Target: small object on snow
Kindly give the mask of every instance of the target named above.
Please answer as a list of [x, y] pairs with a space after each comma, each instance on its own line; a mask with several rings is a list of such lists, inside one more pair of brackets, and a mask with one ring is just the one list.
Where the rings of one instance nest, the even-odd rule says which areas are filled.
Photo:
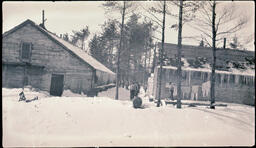
[[132, 136], [133, 135], [127, 134], [126, 133], [125, 137], [131, 138]]
[[23, 91], [18, 95], [20, 96], [19, 101], [25, 101], [26, 99]]
[[38, 100], [38, 96], [37, 96], [32, 100]]
[[215, 109], [215, 103], [211, 104], [210, 105], [210, 109]]
[[142, 104], [142, 99], [140, 97], [136, 96], [135, 98], [134, 96], [133, 103], [133, 107], [136, 108], [140, 108]]
[[34, 97], [34, 98], [30, 100], [26, 100], [26, 102], [30, 102], [36, 100], [38, 100], [38, 96]]
[[189, 104], [188, 107], [196, 107], [196, 105], [194, 104]]
[[149, 98], [149, 101], [152, 102], [155, 100], [153, 98]]
[[98, 94], [99, 90], [96, 88], [92, 88], [91, 90], [87, 92], [87, 96], [90, 97], [98, 96]]

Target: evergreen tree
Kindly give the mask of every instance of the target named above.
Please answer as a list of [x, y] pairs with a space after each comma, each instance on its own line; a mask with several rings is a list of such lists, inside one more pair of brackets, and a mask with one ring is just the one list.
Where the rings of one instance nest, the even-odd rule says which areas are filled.
[[96, 59], [101, 62], [103, 62], [102, 59], [102, 48], [101, 50], [102, 46], [101, 39], [99, 36], [96, 35], [95, 34], [89, 43], [89, 47], [90, 55], [94, 57]]

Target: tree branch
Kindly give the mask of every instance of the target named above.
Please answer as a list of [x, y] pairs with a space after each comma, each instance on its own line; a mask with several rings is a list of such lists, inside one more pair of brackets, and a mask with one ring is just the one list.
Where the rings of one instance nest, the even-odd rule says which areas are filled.
[[203, 12], [207, 18], [210, 23], [212, 22], [211, 18], [209, 17], [211, 16], [208, 12], [203, 6], [202, 8]]
[[151, 18], [143, 14], [142, 13], [143, 16], [148, 18], [152, 21], [156, 23], [158, 26], [162, 27], [162, 24]]
[[246, 24], [247, 23], [247, 19], [243, 19], [239, 20], [238, 24], [237, 24], [233, 27], [230, 29], [229, 30], [217, 33], [215, 34], [218, 35], [232, 33], [236, 32], [242, 28], [242, 26]]
[[189, 26], [195, 29], [200, 31], [210, 38], [212, 38], [212, 36], [211, 35], [200, 28], [196, 27], [192, 25]]
[[151, 15], [158, 21], [161, 22], [163, 22], [158, 18], [149, 10], [144, 8], [144, 5], [143, 7], [141, 3], [140, 6]]

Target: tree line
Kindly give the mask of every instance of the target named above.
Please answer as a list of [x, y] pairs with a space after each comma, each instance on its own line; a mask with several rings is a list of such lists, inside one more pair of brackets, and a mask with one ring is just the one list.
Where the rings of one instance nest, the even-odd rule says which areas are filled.
[[[211, 108], [214, 109], [215, 95], [215, 85], [216, 49], [219, 43], [221, 43], [225, 37], [234, 34], [243, 28], [248, 21], [246, 17], [242, 16], [235, 16], [233, 11], [236, 11], [232, 3], [223, 6], [222, 2], [210, 1], [192, 2], [194, 1], [170, 1], [162, 0], [164, 1], [155, 2], [155, 5], [146, 8], [137, 2], [127, 1], [106, 1], [102, 5], [106, 13], [114, 12], [120, 14], [121, 20], [111, 19], [107, 20], [102, 26], [101, 32], [93, 35], [93, 38], [88, 42], [89, 46], [87, 53], [91, 55], [110, 69], [116, 72], [116, 99], [118, 99], [118, 87], [121, 85], [128, 84], [134, 80], [138, 81], [145, 85], [148, 77], [156, 64], [160, 65], [159, 74], [160, 80], [162, 75], [162, 67], [164, 59], [164, 50], [165, 36], [170, 36], [169, 34], [165, 34], [166, 29], [174, 29], [178, 31], [177, 55], [176, 59], [178, 71], [177, 69], [178, 82], [177, 87], [178, 92], [177, 95], [178, 99], [177, 104], [177, 108], [181, 108], [181, 68], [182, 64], [181, 60], [182, 40], [187, 39], [198, 41], [199, 46], [207, 46], [212, 48], [212, 58], [211, 66], [212, 70], [211, 81]], [[88, 26], [85, 27], [85, 28], [79, 31], [73, 31], [73, 34], [70, 40], [68, 34], [63, 34], [63, 39], [64, 39], [85, 50], [84, 43], [90, 33]], [[186, 25], [202, 33], [201, 35], [183, 36], [182, 32], [184, 25]], [[173, 23], [171, 27], [166, 27], [165, 20], [172, 17], [176, 19], [178, 23]], [[235, 35], [230, 46], [235, 49], [240, 46]], [[148, 15], [136, 13], [136, 8], [142, 8]], [[155, 42], [161, 42], [161, 46], [157, 52]], [[157, 107], [160, 105], [161, 90], [160, 92], [159, 90]], [[180, 11], [176, 13], [170, 9], [175, 7]], [[161, 33], [161, 39], [157, 38], [154, 34]], [[161, 87], [161, 80], [157, 84], [159, 89]]]

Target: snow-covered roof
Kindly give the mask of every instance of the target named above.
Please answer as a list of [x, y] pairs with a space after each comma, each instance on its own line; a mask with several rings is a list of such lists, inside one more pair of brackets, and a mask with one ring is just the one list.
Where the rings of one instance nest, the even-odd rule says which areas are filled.
[[[242, 75], [247, 76], [251, 76], [255, 77], [255, 69], [249, 68], [251, 67], [246, 67], [246, 70], [240, 70], [233, 67], [232, 67], [227, 71], [215, 70], [216, 73], [225, 74]], [[185, 64], [182, 66], [182, 70], [187, 71], [191, 71], [204, 72], [211, 73], [211, 66], [207, 63], [204, 64], [203, 63], [202, 68], [201, 67], [197, 68], [191, 67], [190, 66], [186, 58], [181, 58], [181, 61]], [[167, 66], [163, 66], [164, 69], [170, 69], [177, 70], [177, 67], [169, 65]], [[160, 66], [157, 67], [160, 68]]]
[[[242, 71], [232, 69], [234, 70], [230, 71], [225, 71], [215, 70], [216, 73], [228, 74], [239, 75], [251, 76], [255, 77], [255, 72], [254, 70], [250, 70]], [[211, 69], [207, 68], [198, 68], [186, 67], [182, 67], [182, 70], [187, 71], [191, 71], [206, 72], [211, 73]], [[170, 69], [177, 70], [177, 67], [171, 66], [163, 66], [164, 69]], [[160, 67], [159, 65], [158, 68]]]
[[35, 27], [40, 31], [44, 33], [52, 40], [53, 40], [58, 43], [62, 45], [65, 49], [70, 51], [79, 58], [88, 64], [95, 69], [99, 71], [105, 72], [113, 75], [116, 74], [109, 69], [94, 58], [83, 51], [79, 48], [64, 40], [58, 37], [52, 33], [46, 30], [40, 26], [36, 24], [32, 21], [28, 19], [29, 20], [27, 20], [19, 25], [8, 31], [3, 34], [3, 37], [7, 36], [28, 23], [32, 24]]

